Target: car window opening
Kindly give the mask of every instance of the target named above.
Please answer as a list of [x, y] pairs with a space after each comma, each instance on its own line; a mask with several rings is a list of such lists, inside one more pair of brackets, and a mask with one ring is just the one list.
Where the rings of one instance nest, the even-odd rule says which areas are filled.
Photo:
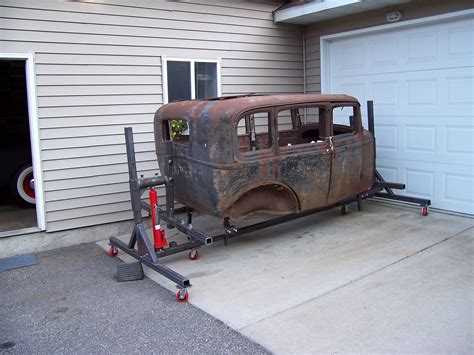
[[354, 106], [337, 106], [332, 109], [333, 127], [333, 136], [337, 136], [339, 138], [344, 136], [353, 135], [356, 131], [356, 110]]
[[270, 149], [272, 145], [271, 132], [271, 116], [270, 112], [253, 112], [255, 113], [248, 114], [242, 117], [239, 121], [237, 127], [237, 132], [240, 152], [245, 154], [246, 153], [263, 150]]
[[283, 110], [278, 113], [278, 125], [279, 129], [278, 134], [278, 146], [281, 147], [298, 145], [303, 144], [316, 144], [324, 141], [325, 133], [325, 111], [324, 107], [313, 106], [309, 107], [297, 107]]
[[189, 131], [189, 126], [186, 120], [179, 118], [172, 118], [174, 119], [163, 120], [163, 141], [167, 141], [171, 140], [175, 142], [182, 142], [189, 141], [190, 132]]

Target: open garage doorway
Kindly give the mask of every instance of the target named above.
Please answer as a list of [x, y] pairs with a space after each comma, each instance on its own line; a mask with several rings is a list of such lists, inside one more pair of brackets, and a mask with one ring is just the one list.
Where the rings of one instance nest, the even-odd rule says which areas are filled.
[[31, 109], [36, 106], [31, 105], [31, 81], [28, 77], [31, 73], [32, 65], [31, 58], [6, 58], [0, 55], [0, 236], [7, 236], [11, 234], [19, 234], [29, 231], [40, 230], [41, 218], [38, 218], [37, 197], [37, 190], [38, 184], [35, 180], [36, 170], [34, 166], [37, 160], [34, 156], [35, 150], [32, 146], [37, 139], [32, 139], [32, 134], [38, 135], [36, 127], [31, 128], [32, 114]]

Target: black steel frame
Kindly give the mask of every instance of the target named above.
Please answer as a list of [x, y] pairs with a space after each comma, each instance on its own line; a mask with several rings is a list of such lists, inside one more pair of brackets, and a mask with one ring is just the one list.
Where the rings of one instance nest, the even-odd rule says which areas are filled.
[[[431, 200], [411, 196], [399, 195], [393, 192], [393, 189], [405, 189], [405, 184], [397, 184], [387, 183], [377, 169], [375, 169], [375, 178], [376, 182], [379, 186], [383, 186], [385, 192], [380, 191], [375, 193], [374, 196], [391, 200], [415, 204], [426, 208], [431, 204]], [[368, 125], [368, 129], [373, 135], [375, 140], [375, 133], [374, 114], [373, 101], [367, 101]]]
[[[138, 178], [137, 172], [132, 127], [124, 128], [126, 144], [131, 202], [135, 225], [128, 244], [124, 243], [114, 236], [110, 238], [109, 245], [123, 251], [170, 280], [175, 283], [181, 291], [191, 287], [190, 280], [160, 263], [159, 258], [190, 250], [195, 250], [204, 245], [208, 245], [223, 240], [226, 244], [230, 239], [240, 235], [283, 223], [342, 205], [344, 209], [350, 204], [356, 202], [360, 212], [361, 201], [375, 196], [388, 199], [416, 204], [425, 207], [430, 206], [430, 200], [394, 194], [393, 189], [405, 189], [404, 184], [386, 182], [379, 172], [375, 169], [375, 184], [371, 189], [355, 197], [333, 205], [278, 217], [258, 223], [240, 228], [231, 225], [229, 219], [224, 219], [223, 226], [224, 233], [213, 236], [194, 228], [192, 224], [192, 209], [185, 207], [187, 217], [186, 221], [175, 218], [172, 141], [166, 141], [166, 163], [163, 176], [156, 175], [151, 178]], [[150, 213], [150, 205], [140, 199], [146, 189], [164, 184], [166, 191], [166, 210], [158, 210], [159, 219], [167, 223], [168, 228], [174, 228], [187, 235], [188, 241], [181, 244], [172, 244], [167, 248], [155, 251], [143, 224], [142, 209]], [[368, 100], [368, 128], [375, 136], [373, 106], [373, 102]]]

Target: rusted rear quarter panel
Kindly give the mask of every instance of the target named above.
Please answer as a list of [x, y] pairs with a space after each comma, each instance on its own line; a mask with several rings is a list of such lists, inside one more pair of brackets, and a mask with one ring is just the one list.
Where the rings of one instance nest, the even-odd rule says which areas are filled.
[[[331, 205], [352, 197], [370, 188], [374, 182], [374, 139], [371, 133], [362, 128], [359, 104], [353, 97], [342, 95], [300, 95], [249, 96], [175, 102], [162, 106], [155, 114], [155, 133], [156, 151], [160, 169], [164, 170], [165, 140], [173, 139], [174, 158], [175, 196], [176, 201], [207, 214], [238, 219], [255, 212], [290, 213]], [[256, 145], [259, 139], [266, 145], [265, 149], [242, 151], [242, 143], [245, 139], [237, 135], [239, 119], [263, 111], [268, 113], [268, 134], [257, 134]], [[292, 107], [305, 107], [309, 105], [316, 105], [320, 108], [318, 124], [281, 129], [280, 113]], [[335, 106], [349, 106], [354, 108], [352, 128], [333, 124], [332, 113]], [[170, 138], [167, 122], [172, 119], [185, 119], [189, 127], [189, 136]], [[303, 138], [311, 130], [317, 132], [317, 138]]]

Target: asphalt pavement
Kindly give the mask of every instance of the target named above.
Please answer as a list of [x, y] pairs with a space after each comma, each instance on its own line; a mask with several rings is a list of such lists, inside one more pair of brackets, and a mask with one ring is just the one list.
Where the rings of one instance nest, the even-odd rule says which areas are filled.
[[122, 262], [117, 258], [111, 258], [95, 244], [84, 244], [73, 247], [65, 248], [35, 254], [38, 260], [37, 265], [0, 273], [0, 353], [31, 354], [74, 353], [90, 354], [97, 353], [240, 353], [269, 353], [266, 349], [254, 343], [211, 316], [188, 303], [184, 304], [175, 301], [172, 293], [149, 279], [119, 283], [114, 279], [117, 264]]

